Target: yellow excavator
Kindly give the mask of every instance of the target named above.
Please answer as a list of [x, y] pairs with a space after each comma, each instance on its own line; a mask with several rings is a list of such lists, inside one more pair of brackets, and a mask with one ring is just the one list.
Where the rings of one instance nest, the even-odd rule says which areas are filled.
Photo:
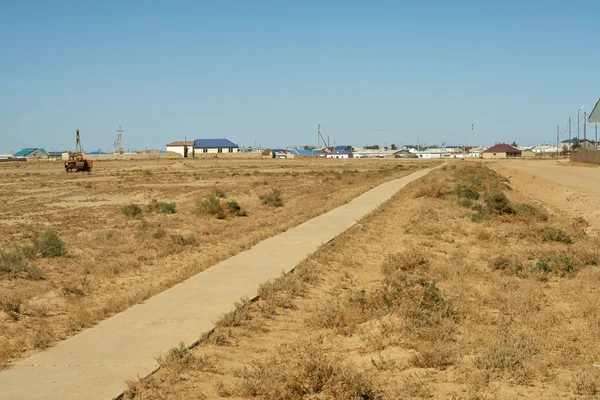
[[85, 159], [84, 156], [80, 140], [80, 133], [78, 128], [76, 131], [76, 143], [75, 152], [69, 152], [69, 159], [64, 162], [66, 172], [74, 171], [77, 172], [91, 172], [93, 165], [93, 161]]

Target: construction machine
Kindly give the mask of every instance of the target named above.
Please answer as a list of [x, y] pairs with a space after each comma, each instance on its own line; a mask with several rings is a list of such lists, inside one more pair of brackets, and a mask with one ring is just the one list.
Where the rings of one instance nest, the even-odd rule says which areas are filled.
[[75, 152], [70, 152], [68, 160], [65, 160], [65, 168], [66, 172], [74, 171], [77, 172], [82, 171], [87, 172], [91, 172], [93, 165], [93, 161], [85, 159], [84, 156], [80, 140], [80, 133], [78, 128], [76, 131], [76, 143]]

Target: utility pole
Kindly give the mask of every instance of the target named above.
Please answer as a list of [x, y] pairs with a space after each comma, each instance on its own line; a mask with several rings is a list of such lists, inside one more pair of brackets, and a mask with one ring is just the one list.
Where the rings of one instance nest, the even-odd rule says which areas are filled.
[[598, 144], [598, 124], [595, 124], [595, 146], [599, 145]]
[[556, 154], [557, 159], [558, 161], [559, 153], [559, 147], [558, 149], [559, 143], [559, 127], [557, 124], [557, 128], [556, 145], [556, 149], [557, 147]]
[[472, 146], [474, 149], [474, 124], [472, 124]]
[[584, 153], [584, 162], [588, 163], [587, 162], [588, 148], [586, 147], [587, 145], [586, 141], [587, 137], [586, 132], [586, 128], [587, 124], [585, 123], [586, 119], [586, 111], [584, 111], [584, 147], [583, 145]]
[[[571, 139], [571, 117], [569, 117], [569, 142]], [[569, 144], [570, 146], [570, 141]]]
[[317, 141], [317, 152], [320, 144], [320, 124], [318, 124]]

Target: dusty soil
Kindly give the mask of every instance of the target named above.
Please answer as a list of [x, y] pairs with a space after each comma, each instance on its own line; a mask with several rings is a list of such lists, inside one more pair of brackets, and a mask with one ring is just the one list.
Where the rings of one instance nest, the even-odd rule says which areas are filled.
[[124, 398], [149, 399], [208, 398], [319, 399], [509, 399], [520, 398], [571, 399], [597, 398], [600, 392], [600, 284], [600, 241], [585, 232], [589, 227], [584, 219], [573, 217], [535, 199], [508, 181], [479, 162], [455, 162], [438, 169], [420, 181], [414, 182], [375, 212], [311, 256], [293, 272], [262, 286], [257, 302], [240, 301], [236, 312], [223, 316], [214, 331], [201, 337], [198, 346], [190, 350], [178, 346], [157, 359], [162, 367], [152, 376], [129, 383]]
[[600, 234], [600, 169], [597, 165], [571, 163], [567, 160], [556, 161], [552, 160], [543, 161], [531, 160], [516, 161], [510, 160], [503, 162], [497, 162], [489, 165], [495, 170], [502, 174], [510, 177], [511, 184], [520, 191], [548, 204], [557, 209], [574, 217], [583, 217], [591, 224], [590, 234]]
[[[52, 345], [185, 279], [263, 240], [344, 203], [384, 181], [403, 176], [433, 163], [395, 160], [156, 160], [135, 161], [95, 161], [93, 173], [65, 173], [61, 162], [0, 163], [0, 342], [0, 365]], [[213, 215], [198, 214], [198, 202], [216, 195], [216, 206], [224, 209], [220, 219]], [[259, 196], [278, 192], [283, 202], [282, 208], [263, 204]], [[175, 213], [167, 207], [164, 211], [146, 209], [154, 201], [175, 204]], [[228, 211], [227, 202], [236, 201], [248, 216], [237, 216]], [[137, 204], [142, 212], [131, 217], [123, 213], [123, 207], [130, 204]]]

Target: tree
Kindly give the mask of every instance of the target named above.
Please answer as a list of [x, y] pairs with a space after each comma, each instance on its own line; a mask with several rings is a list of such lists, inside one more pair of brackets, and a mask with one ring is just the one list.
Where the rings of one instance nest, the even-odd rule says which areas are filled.
[[563, 144], [563, 148], [562, 146], [563, 153], [565, 153], [565, 154], [569, 152], [569, 148], [567, 144]]
[[517, 144], [514, 140], [511, 144], [511, 146], [515, 147], [516, 149], [517, 145]]
[[379, 145], [375, 144], [375, 145], [368, 146], [370, 145], [365, 146], [365, 149], [375, 150], [379, 150], [380, 149]]
[[392, 143], [391, 146], [391, 150], [396, 150], [398, 149], [396, 144], [394, 143]]
[[572, 150], [576, 150], [581, 148], [581, 145], [578, 139], [574, 139], [573, 143], [571, 147]]
[[317, 147], [313, 146], [306, 145], [302, 147], [304, 148], [302, 149], [307, 150], [313, 150]]

